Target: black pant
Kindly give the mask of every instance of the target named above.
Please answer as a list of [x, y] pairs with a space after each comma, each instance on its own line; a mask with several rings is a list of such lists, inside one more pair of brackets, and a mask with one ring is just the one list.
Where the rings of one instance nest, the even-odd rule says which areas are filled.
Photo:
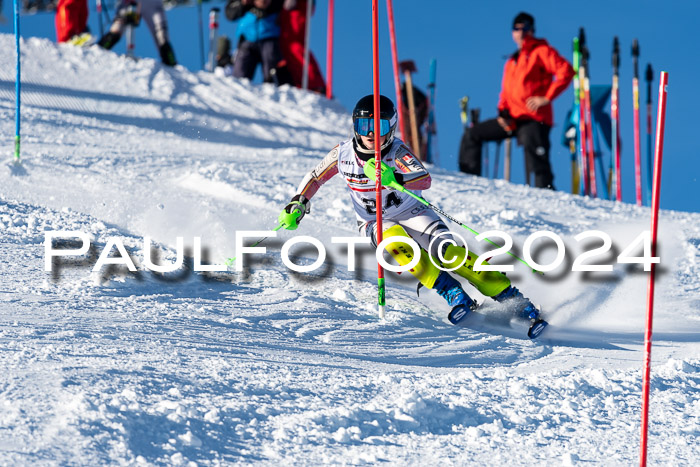
[[459, 158], [459, 166], [461, 171], [471, 174], [481, 175], [482, 151], [482, 142], [500, 141], [514, 135], [520, 144], [524, 146], [527, 171], [535, 173], [535, 187], [553, 188], [553, 176], [549, 160], [550, 143], [549, 138], [551, 127], [543, 123], [532, 120], [517, 120], [516, 129], [510, 134], [503, 129], [496, 119], [491, 119], [476, 124], [472, 127], [465, 129], [460, 145]]
[[252, 79], [258, 64], [262, 64], [263, 76], [264, 82], [273, 82], [273, 78], [271, 74], [271, 70], [277, 67], [282, 58], [279, 42], [279, 38], [271, 38], [253, 42], [241, 40], [235, 55], [233, 70], [233, 76], [237, 78], [245, 78]]

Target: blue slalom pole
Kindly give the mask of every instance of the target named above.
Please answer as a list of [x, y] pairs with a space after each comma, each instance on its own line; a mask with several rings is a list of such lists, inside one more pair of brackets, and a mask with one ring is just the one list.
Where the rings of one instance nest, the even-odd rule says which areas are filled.
[[20, 68], [20, 9], [19, 0], [14, 0], [14, 18], [16, 46], [16, 113], [15, 124], [16, 122], [15, 146], [14, 153], [15, 161], [20, 163], [20, 98], [21, 86], [20, 75], [21, 77]]

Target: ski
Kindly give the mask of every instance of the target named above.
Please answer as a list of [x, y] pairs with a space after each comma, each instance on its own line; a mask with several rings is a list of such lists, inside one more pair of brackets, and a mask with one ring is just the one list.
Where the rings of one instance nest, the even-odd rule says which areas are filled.
[[611, 165], [614, 169], [611, 179], [610, 188], [611, 197], [618, 201], [622, 201], [621, 180], [621, 172], [620, 168], [621, 162], [619, 111], [619, 69], [620, 59], [618, 38], [614, 37], [612, 61], [613, 69], [611, 103], [611, 117], [612, 131], [611, 135], [612, 143], [612, 150]]
[[653, 173], [652, 150], [652, 93], [653, 71], [651, 64], [648, 62], [645, 74], [647, 85], [647, 98], [646, 102], [647, 106], [647, 195], [646, 199], [649, 206], [651, 206], [652, 183]]
[[634, 39], [632, 47], [632, 52], [634, 69], [633, 84], [633, 100], [634, 122], [634, 141], [635, 163], [635, 176], [636, 202], [638, 206], [642, 205], [641, 167], [640, 131], [639, 90], [639, 72], [638, 68], [639, 48], [638, 39]]

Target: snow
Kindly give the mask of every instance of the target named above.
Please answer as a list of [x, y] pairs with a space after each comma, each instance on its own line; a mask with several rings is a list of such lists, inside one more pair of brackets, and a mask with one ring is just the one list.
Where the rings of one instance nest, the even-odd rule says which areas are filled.
[[[201, 237], [206, 262], [220, 264], [235, 254], [236, 231], [270, 229], [302, 177], [334, 145], [349, 135], [350, 119], [345, 109], [316, 95], [163, 66], [149, 59], [134, 61], [96, 49], [78, 49], [32, 38], [23, 40], [22, 166], [4, 162], [0, 173], [0, 464], [167, 465], [283, 464], [576, 465], [628, 465], [638, 461], [641, 412], [641, 375], [647, 275], [639, 266], [616, 265], [611, 273], [573, 273], [570, 266], [581, 252], [601, 246], [601, 240], [576, 242], [576, 234], [599, 229], [612, 237], [614, 251], [590, 260], [591, 264], [609, 263], [649, 225], [649, 209], [519, 186], [433, 169], [434, 186], [424, 194], [432, 203], [481, 232], [500, 230], [510, 234], [520, 255], [525, 239], [536, 230], [549, 230], [563, 238], [568, 254], [562, 267], [541, 277], [516, 262], [511, 279], [541, 307], [551, 326], [538, 342], [527, 340], [523, 323], [510, 323], [505, 310], [489, 302], [461, 328], [448, 324], [446, 304], [430, 290], [417, 295], [410, 275], [389, 275], [386, 320], [376, 316], [376, 268], [371, 250], [358, 247], [358, 270], [348, 271], [346, 249], [330, 243], [332, 236], [356, 236], [355, 221], [342, 182], [333, 179], [313, 198], [312, 211], [296, 232], [281, 232], [264, 243], [268, 253], [244, 258], [244, 272], [198, 273], [191, 269], [194, 237]], [[651, 390], [649, 464], [693, 465], [700, 457], [700, 214], [662, 211]], [[12, 148], [14, 132], [14, 37], [0, 34], [0, 121], [4, 148]], [[321, 239], [329, 252], [324, 267], [312, 273], [296, 273], [281, 264], [281, 244], [297, 234]], [[51, 230], [76, 230], [89, 235], [92, 250], [83, 258], [55, 258], [52, 273], [44, 270], [44, 233]], [[176, 237], [184, 237], [187, 268], [159, 275], [144, 268], [144, 237], [152, 238], [158, 265], [176, 261]], [[120, 266], [91, 270], [105, 247], [115, 237], [124, 245], [138, 272]], [[314, 249], [292, 248], [296, 264], [310, 264], [317, 258]], [[468, 232], [452, 224], [474, 249], [485, 250]], [[538, 257], [544, 263], [556, 255], [545, 246]]]

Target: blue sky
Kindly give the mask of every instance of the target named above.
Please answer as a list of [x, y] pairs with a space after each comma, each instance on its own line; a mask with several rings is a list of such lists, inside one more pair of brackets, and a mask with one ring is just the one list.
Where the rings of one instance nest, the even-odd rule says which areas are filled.
[[[640, 41], [642, 159], [646, 159], [646, 84], [642, 77], [647, 63], [652, 63], [655, 78], [652, 90], [654, 121], [660, 69], [669, 72], [668, 102], [662, 180], [661, 208], [699, 212], [700, 208], [700, 152], [694, 139], [700, 95], [696, 81], [700, 73], [695, 47], [691, 47], [690, 35], [700, 16], [700, 3], [692, 1], [671, 1], [661, 8], [659, 3], [646, 0], [628, 1], [588, 1], [582, 9], [571, 8], [576, 3], [545, 0], [529, 3], [506, 0], [497, 3], [457, 1], [435, 3], [416, 0], [394, 0], [399, 60], [413, 59], [419, 68], [414, 83], [425, 90], [428, 80], [428, 64], [433, 57], [438, 62], [436, 112], [440, 166], [457, 171], [457, 156], [462, 127], [459, 117], [458, 100], [465, 95], [470, 96], [470, 106], [482, 108], [482, 119], [495, 116], [502, 70], [506, 57], [515, 50], [510, 31], [513, 16], [523, 9], [536, 17], [536, 36], [545, 38], [569, 60], [571, 55], [571, 41], [581, 26], [585, 27], [591, 56], [591, 84], [609, 84], [611, 80], [611, 53], [613, 36], [620, 38], [622, 59], [620, 74], [623, 200], [634, 203], [632, 101], [632, 60], [630, 49], [634, 37]], [[350, 110], [356, 100], [372, 91], [371, 20], [371, 0], [335, 0], [335, 27], [334, 96]], [[181, 7], [167, 12], [173, 46], [180, 63], [193, 70], [200, 68], [197, 10], [193, 7]], [[555, 101], [555, 125], [551, 134], [552, 148], [551, 158], [557, 189], [570, 191], [570, 155], [560, 143], [563, 119], [573, 100], [571, 87]], [[395, 98], [385, 2], [380, 0], [380, 76], [382, 93]], [[319, 0], [312, 27], [312, 48], [324, 72], [326, 59], [327, 0]], [[55, 38], [52, 14], [22, 16], [22, 35]], [[137, 30], [136, 54], [156, 58], [157, 52], [146, 27]], [[524, 176], [522, 148], [514, 149], [513, 182], [523, 182]], [[236, 26], [224, 18], [221, 22], [221, 32], [233, 35]], [[97, 15], [92, 1], [89, 23], [93, 31], [98, 31]], [[12, 19], [12, 3], [3, 0], [3, 14]], [[0, 32], [13, 32], [12, 21], [0, 26]], [[204, 24], [206, 29], [208, 8], [216, 3], [204, 4]], [[125, 50], [123, 40], [114, 50], [120, 54]], [[496, 145], [490, 145], [492, 160]], [[606, 151], [604, 158], [606, 167], [609, 155]]]

